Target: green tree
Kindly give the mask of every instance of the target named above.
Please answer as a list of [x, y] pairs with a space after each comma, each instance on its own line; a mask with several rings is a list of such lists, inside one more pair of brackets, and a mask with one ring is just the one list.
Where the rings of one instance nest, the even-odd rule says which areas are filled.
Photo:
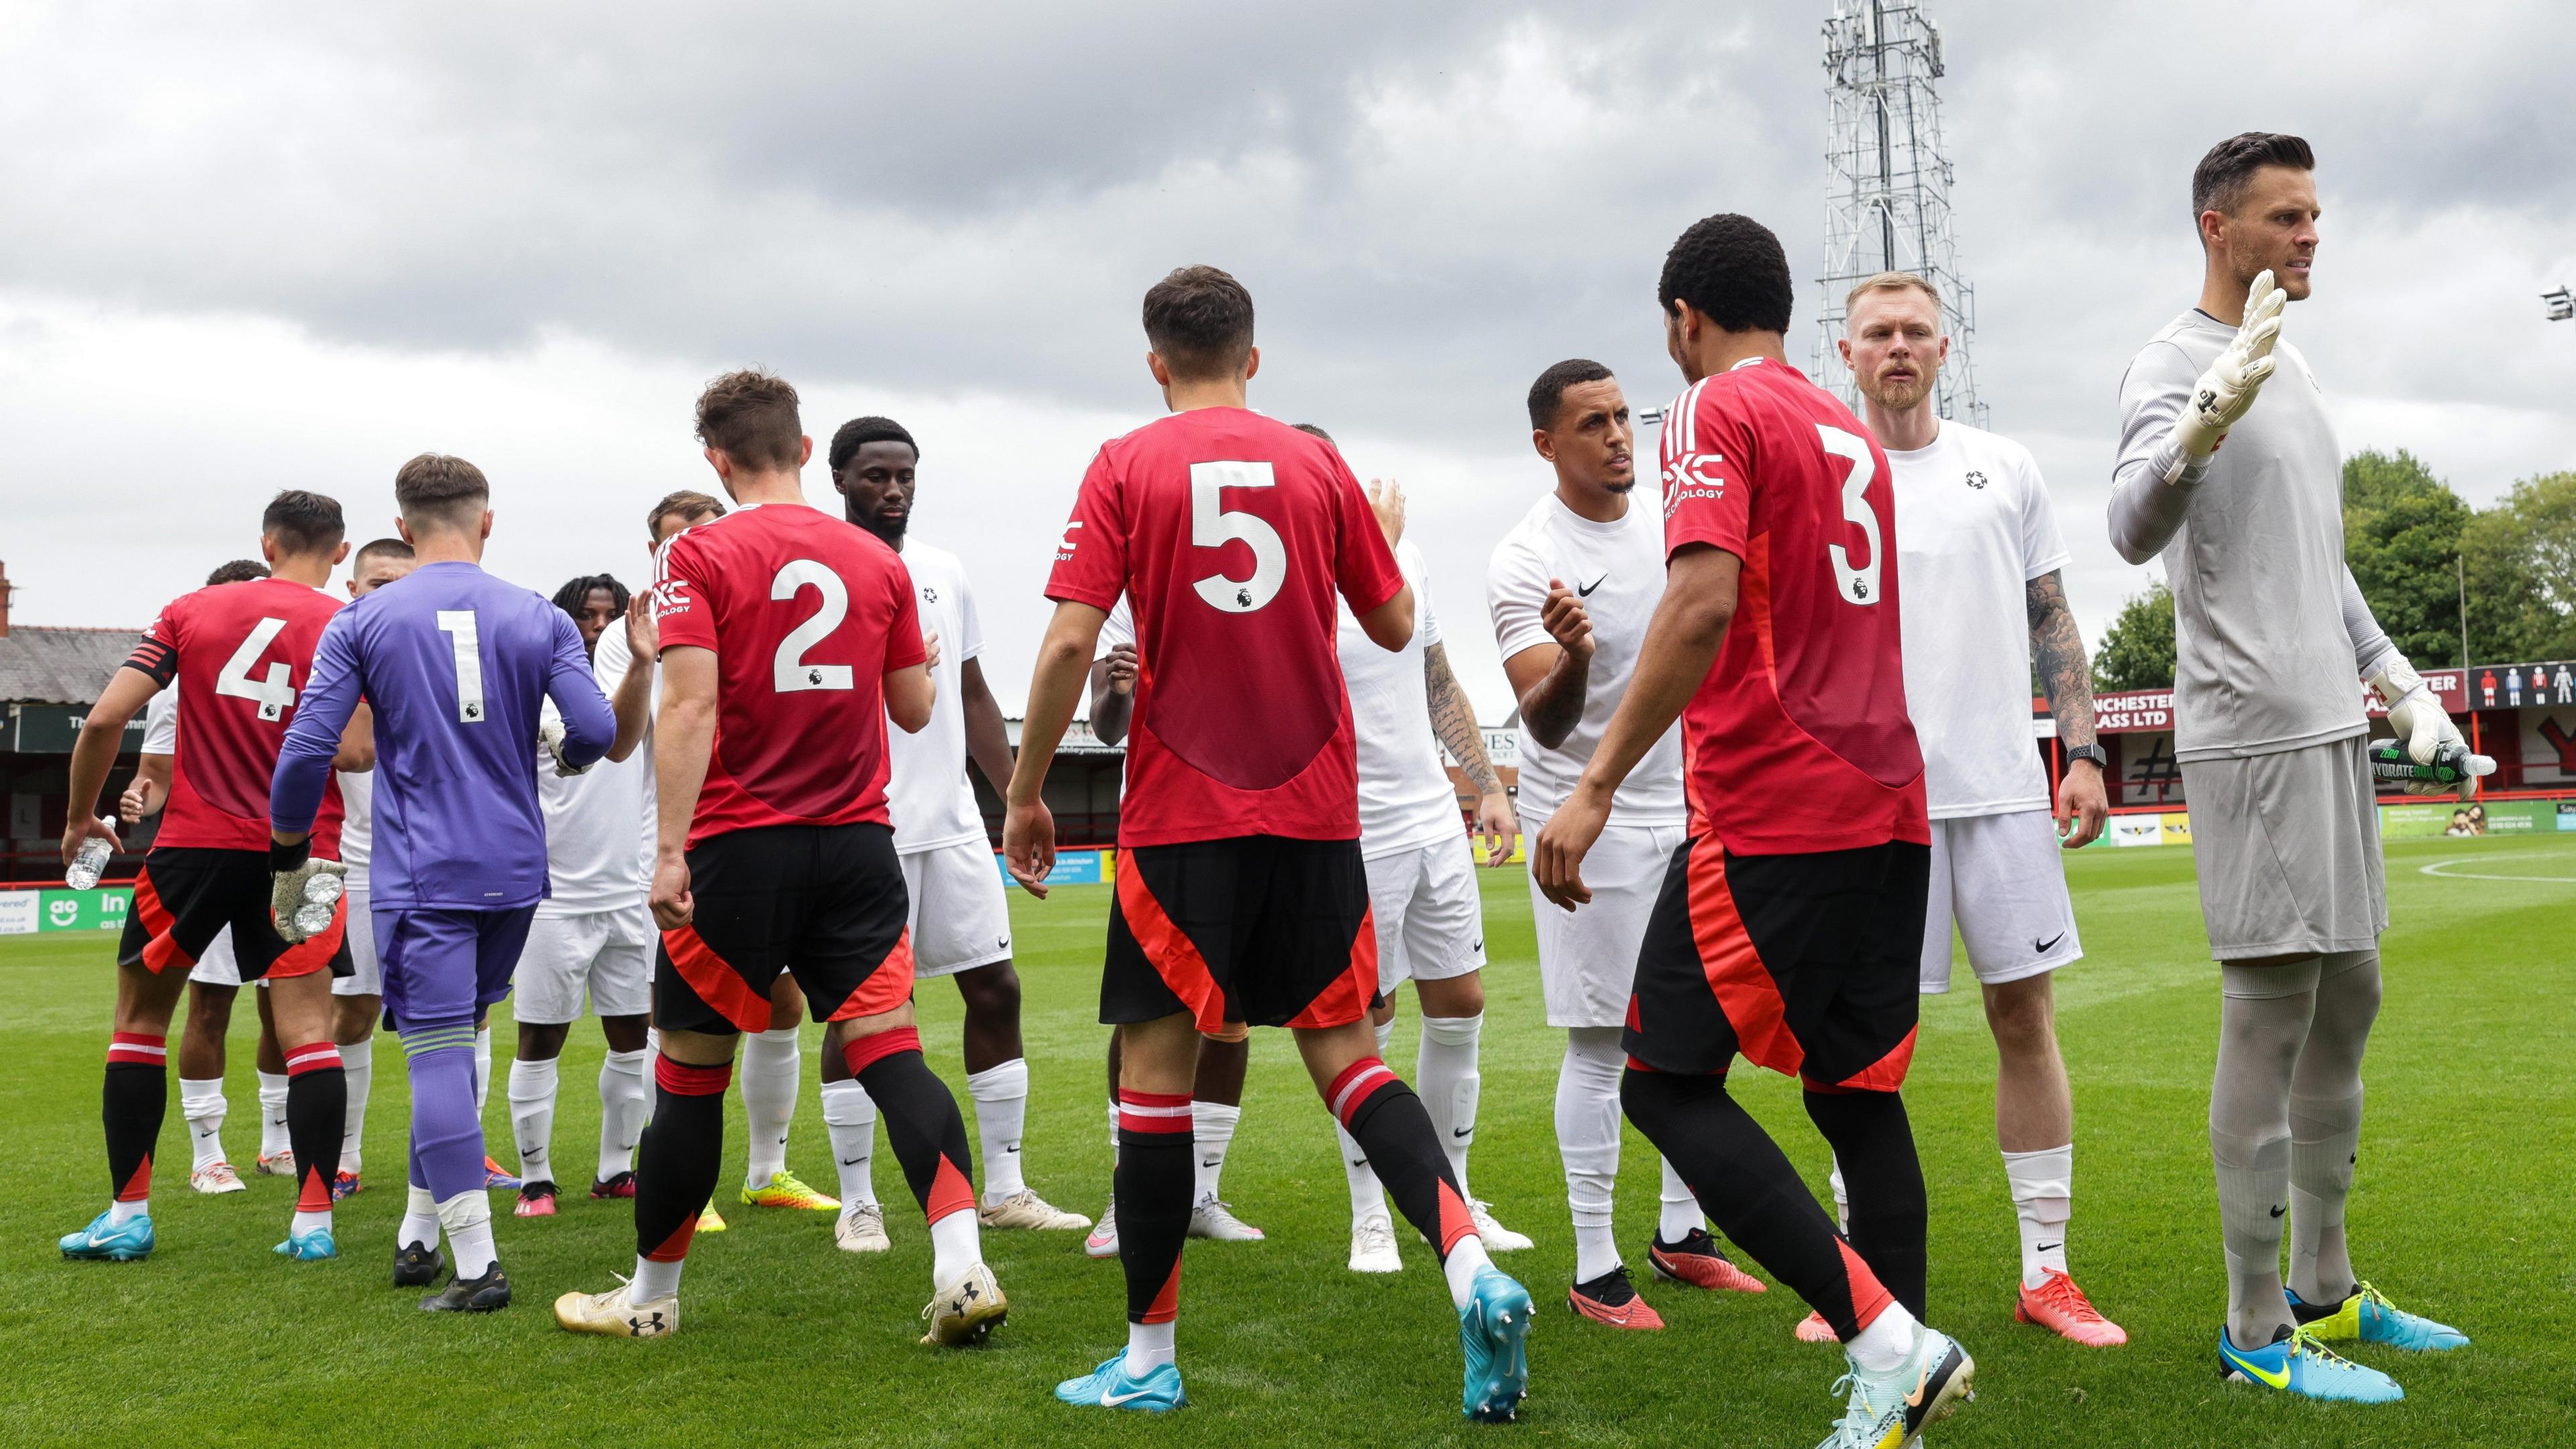
[[2519, 481], [2503, 501], [2476, 514], [2464, 532], [2462, 544], [2469, 601], [2470, 648], [2482, 662], [2576, 658], [2576, 472], [2558, 472]]
[[2161, 580], [2144, 592], [2130, 597], [2100, 639], [2091, 659], [2094, 687], [2101, 692], [2167, 688], [2175, 682], [2176, 640], [2173, 595]]
[[2420, 669], [2461, 665], [2458, 560], [2473, 511], [2417, 458], [2402, 449], [2392, 454], [2369, 449], [2349, 456], [2342, 470], [2346, 562], [2379, 624], [2404, 655]]

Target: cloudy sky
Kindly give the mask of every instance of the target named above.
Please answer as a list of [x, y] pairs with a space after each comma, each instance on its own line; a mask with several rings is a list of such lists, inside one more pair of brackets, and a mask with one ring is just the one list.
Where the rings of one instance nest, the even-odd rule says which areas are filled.
[[[1360, 473], [1404, 480], [1461, 671], [1489, 720], [1509, 708], [1480, 604], [1487, 552], [1550, 479], [1529, 448], [1520, 397], [1544, 364], [1586, 354], [1617, 368], [1641, 406], [1679, 387], [1661, 351], [1652, 283], [1672, 236], [1700, 214], [1737, 209], [1771, 223], [1806, 280], [1821, 270], [1824, 3], [1139, 5], [544, 4], [21, 4], [0, 9], [0, 545], [22, 622], [135, 626], [223, 558], [254, 553], [257, 511], [279, 486], [341, 497], [361, 538], [389, 530], [394, 467], [424, 448], [473, 457], [496, 483], [495, 571], [544, 591], [577, 572], [643, 573], [642, 509], [667, 488], [711, 484], [688, 430], [696, 385], [723, 367], [761, 362], [798, 382], [816, 434], [863, 410], [902, 418], [925, 446], [918, 534], [956, 549], [980, 584], [994, 687], [1015, 708], [1045, 613], [1037, 589], [1075, 483], [1096, 444], [1158, 414], [1135, 316], [1143, 287], [1176, 263], [1225, 265], [1256, 294], [1265, 360], [1255, 405], [1332, 428]], [[2537, 293], [2576, 276], [2563, 72], [2576, 26], [2559, 4], [2359, 7], [2338, 19], [2272, 2], [2115, 7], [1942, 0], [1959, 253], [1981, 303], [1973, 360], [1995, 427], [2029, 442], [2048, 471], [2074, 557], [2069, 591], [2091, 634], [2151, 575], [2115, 559], [2101, 521], [2125, 359], [2198, 289], [2187, 172], [2209, 141], [2244, 128], [2297, 130], [2317, 145], [2326, 216], [2317, 295], [2287, 325], [2325, 382], [2346, 447], [2409, 446], [2478, 503], [2529, 473], [2576, 466], [2576, 324], [2547, 324]], [[1821, 291], [1806, 283], [1791, 358], [1804, 364]]]

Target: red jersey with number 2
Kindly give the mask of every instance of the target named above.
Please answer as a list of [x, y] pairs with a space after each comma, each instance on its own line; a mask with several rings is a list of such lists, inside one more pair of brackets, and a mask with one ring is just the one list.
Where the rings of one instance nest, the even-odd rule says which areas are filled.
[[1358, 838], [1354, 736], [1348, 696], [1335, 651], [1337, 591], [1362, 616], [1392, 600], [1405, 583], [1361, 487], [1333, 445], [1248, 409], [1208, 408], [1173, 414], [1103, 446], [1083, 481], [1048, 584], [1047, 597], [1110, 609], [1125, 592], [1135, 620], [1139, 665], [1119, 829], [1121, 845], [1145, 846], [1255, 835], [1321, 840]]
[[[126, 663], [164, 685], [178, 684], [178, 736], [169, 797], [155, 846], [268, 851], [270, 844], [270, 789], [284, 734], [308, 677], [318, 637], [341, 602], [307, 585], [271, 578], [205, 587], [165, 605]], [[314, 854], [336, 860], [344, 808], [334, 779], [313, 828]]]
[[749, 505], [676, 534], [662, 547], [655, 588], [660, 648], [695, 645], [718, 656], [718, 720], [714, 745], [689, 832], [692, 845], [722, 832], [771, 826], [888, 823], [888, 761], [882, 676], [927, 659], [910, 578], [897, 553], [873, 534], [803, 504]]
[[1782, 361], [1758, 358], [1693, 384], [1667, 411], [1660, 444], [1668, 558], [1688, 545], [1712, 545], [1742, 560], [1737, 609], [1715, 666], [1684, 711], [1685, 778], [1695, 834], [1712, 832], [1729, 852], [1752, 855], [1799, 854], [1873, 846], [1895, 840], [1929, 844], [1922, 760], [1907, 708], [1902, 670], [1892, 481], [1884, 453], [1844, 404]]

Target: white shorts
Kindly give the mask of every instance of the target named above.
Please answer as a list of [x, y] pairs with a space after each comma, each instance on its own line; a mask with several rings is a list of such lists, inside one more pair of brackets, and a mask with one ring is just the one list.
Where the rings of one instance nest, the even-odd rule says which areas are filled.
[[348, 889], [345, 895], [348, 905], [345, 921], [345, 939], [355, 968], [349, 977], [335, 977], [332, 982], [332, 994], [337, 997], [383, 995], [381, 965], [374, 940], [369, 888], [363, 885]]
[[899, 856], [909, 896], [909, 923], [915, 978], [942, 977], [1008, 960], [1012, 954], [1007, 896], [993, 852], [984, 841], [968, 841]]
[[513, 1018], [533, 1024], [568, 1024], [582, 1017], [586, 989], [591, 1012], [602, 1017], [647, 1015], [651, 1007], [651, 985], [658, 933], [648, 909], [641, 905], [534, 919], [514, 975]]
[[1449, 979], [1478, 970], [1486, 963], [1479, 896], [1471, 845], [1463, 833], [1431, 844], [1364, 860], [1377, 939], [1378, 987], [1381, 996], [1391, 996], [1400, 981]]
[[[1548, 1025], [1555, 1028], [1624, 1026], [1643, 937], [1674, 850], [1685, 841], [1683, 826], [1625, 826], [1614, 822], [1605, 828], [1581, 864], [1580, 875], [1593, 899], [1571, 914], [1544, 898], [1532, 875], [1530, 889]], [[1524, 840], [1534, 840], [1546, 821], [1523, 819]]]
[[191, 982], [216, 986], [238, 987], [242, 984], [230, 934], [230, 927], [226, 926], [218, 931], [191, 969], [188, 978]]
[[1929, 887], [1919, 989], [1929, 995], [1950, 990], [1954, 920], [1976, 977], [1981, 984], [1997, 985], [2049, 972], [2082, 956], [2052, 815], [2044, 809], [1932, 821]]

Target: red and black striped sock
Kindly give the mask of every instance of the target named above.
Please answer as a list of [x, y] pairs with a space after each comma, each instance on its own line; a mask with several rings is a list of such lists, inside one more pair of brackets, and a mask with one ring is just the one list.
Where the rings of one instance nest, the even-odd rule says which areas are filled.
[[331, 1187], [338, 1173], [346, 1110], [346, 1080], [339, 1050], [328, 1040], [287, 1050], [288, 1088], [286, 1111], [289, 1140], [296, 1169], [299, 1213], [328, 1213], [332, 1207]]
[[1773, 1276], [1791, 1288], [1848, 1342], [1895, 1300], [1866, 1263], [1836, 1231], [1832, 1222], [1770, 1135], [1727, 1093], [1725, 1075], [1678, 1075], [1640, 1069], [1633, 1062], [1623, 1075], [1621, 1094], [1625, 1113], [1680, 1174], [1717, 1227]]
[[931, 1223], [975, 1206], [971, 1157], [962, 1115], [949, 1088], [926, 1066], [916, 1029], [907, 1026], [852, 1039], [844, 1046], [844, 1058], [853, 1076], [879, 1110], [891, 1148], [918, 1203]]
[[167, 1108], [166, 1037], [115, 1031], [107, 1053], [103, 1090], [103, 1115], [112, 1195], [117, 1202], [148, 1202], [153, 1154]]
[[1159, 1094], [1120, 1089], [1119, 1144], [1113, 1190], [1121, 1263], [1126, 1282], [1128, 1319], [1133, 1324], [1169, 1323], [1176, 1318], [1181, 1262], [1191, 1216], [1196, 1172], [1190, 1094]]
[[635, 1161], [635, 1224], [638, 1256], [654, 1262], [675, 1263], [685, 1259], [701, 1212], [709, 1202], [718, 1180], [724, 1128], [724, 1095], [732, 1079], [733, 1065], [694, 1066], [661, 1055], [656, 1059], [653, 1113], [639, 1143]]
[[1326, 1101], [1351, 1137], [1358, 1142], [1398, 1210], [1437, 1250], [1444, 1262], [1461, 1239], [1474, 1235], [1473, 1222], [1437, 1132], [1417, 1094], [1374, 1055], [1357, 1061], [1337, 1075], [1325, 1092]]

